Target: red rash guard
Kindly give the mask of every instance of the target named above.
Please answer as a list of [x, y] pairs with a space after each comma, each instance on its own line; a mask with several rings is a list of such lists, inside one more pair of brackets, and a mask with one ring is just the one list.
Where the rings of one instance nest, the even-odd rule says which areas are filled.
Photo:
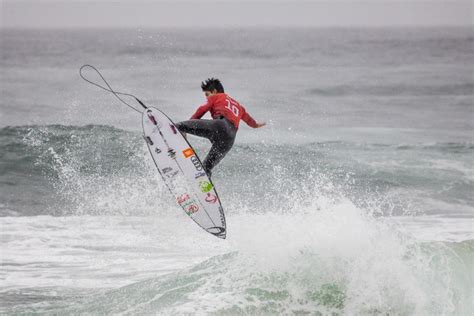
[[242, 120], [247, 123], [250, 127], [257, 128], [257, 123], [246, 111], [244, 107], [225, 93], [218, 93], [207, 98], [207, 103], [199, 107], [190, 119], [200, 119], [206, 112], [210, 111], [212, 117], [215, 118], [222, 116], [229, 120], [231, 122], [238, 128], [240, 120]]

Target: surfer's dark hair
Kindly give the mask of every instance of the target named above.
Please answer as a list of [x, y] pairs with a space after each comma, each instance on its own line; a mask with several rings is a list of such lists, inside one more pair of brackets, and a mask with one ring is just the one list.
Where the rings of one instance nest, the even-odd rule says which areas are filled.
[[219, 93], [224, 93], [224, 88], [219, 79], [215, 78], [208, 78], [207, 80], [201, 83], [202, 92], [203, 91], [208, 91], [213, 92], [211, 91], [215, 90]]

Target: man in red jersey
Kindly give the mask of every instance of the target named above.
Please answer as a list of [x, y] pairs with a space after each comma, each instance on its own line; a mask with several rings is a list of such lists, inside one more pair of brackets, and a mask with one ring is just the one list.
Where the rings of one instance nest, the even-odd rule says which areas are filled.
[[[211, 78], [201, 83], [201, 87], [207, 99], [207, 103], [199, 107], [190, 120], [177, 123], [176, 126], [183, 134], [188, 133], [198, 136], [208, 138], [213, 145], [203, 163], [204, 168], [210, 177], [211, 171], [222, 159], [232, 147], [234, 142], [239, 125], [241, 119], [248, 125], [253, 128], [259, 128], [266, 125], [265, 123], [258, 123], [249, 115], [244, 107], [225, 93], [222, 84], [218, 79]], [[209, 111], [213, 119], [211, 120], [201, 119], [202, 116]]]

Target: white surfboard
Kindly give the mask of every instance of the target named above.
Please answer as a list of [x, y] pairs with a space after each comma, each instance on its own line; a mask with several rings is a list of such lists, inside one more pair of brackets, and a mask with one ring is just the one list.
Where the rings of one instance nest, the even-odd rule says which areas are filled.
[[200, 226], [208, 232], [224, 240], [226, 236], [226, 227], [225, 218], [222, 206], [213, 184], [205, 172], [201, 162], [192, 147], [178, 130], [174, 124], [164, 113], [157, 109], [148, 107], [143, 113], [142, 121], [144, 136], [151, 155], [160, 174], [176, 201], [186, 213], [190, 217]]

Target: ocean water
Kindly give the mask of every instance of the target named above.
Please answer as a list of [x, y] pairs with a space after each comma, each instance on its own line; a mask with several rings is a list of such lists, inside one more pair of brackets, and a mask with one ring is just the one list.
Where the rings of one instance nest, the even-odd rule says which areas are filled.
[[[474, 37], [472, 28], [392, 29], [280, 29], [202, 30], [1, 30], [0, 123], [0, 219], [1, 227], [0, 314], [250, 315], [473, 315], [474, 187], [473, 155]], [[116, 90], [135, 94], [147, 104], [162, 109], [176, 121], [187, 119], [204, 100], [199, 83], [211, 75], [221, 78], [228, 93], [241, 102], [256, 119], [269, 125], [255, 131], [242, 123], [235, 146], [213, 173], [213, 179], [222, 201], [228, 225], [226, 241], [205, 233], [178, 208], [158, 175], [141, 135], [141, 118], [110, 95], [82, 81], [77, 70], [85, 62], [97, 66]], [[202, 158], [210, 147], [206, 140], [189, 137]]]

